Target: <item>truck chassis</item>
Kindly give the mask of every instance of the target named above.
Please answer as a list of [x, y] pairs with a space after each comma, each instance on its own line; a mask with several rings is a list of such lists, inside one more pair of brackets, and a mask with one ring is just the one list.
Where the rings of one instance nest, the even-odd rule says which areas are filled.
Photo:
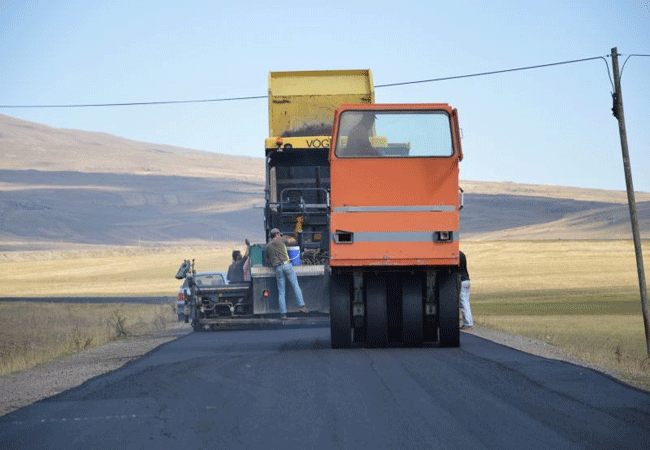
[[311, 312], [307, 316], [298, 313], [296, 303], [292, 292], [287, 292], [287, 310], [290, 316], [286, 319], [281, 319], [278, 310], [278, 294], [274, 271], [271, 267], [255, 266], [251, 267], [251, 281], [244, 283], [205, 287], [198, 287], [190, 280], [190, 317], [192, 326], [195, 331], [265, 327], [281, 325], [318, 326], [327, 327], [329, 323], [328, 284], [329, 278], [324, 276], [324, 266], [320, 265], [295, 267], [307, 307]]
[[406, 268], [358, 269], [332, 269], [330, 288], [331, 339], [333, 348], [347, 348], [355, 346], [384, 347], [392, 345], [409, 346], [420, 346], [426, 343], [436, 342], [442, 347], [455, 347], [459, 346], [458, 307], [458, 296], [460, 284], [457, 267], [423, 269], [419, 267]]

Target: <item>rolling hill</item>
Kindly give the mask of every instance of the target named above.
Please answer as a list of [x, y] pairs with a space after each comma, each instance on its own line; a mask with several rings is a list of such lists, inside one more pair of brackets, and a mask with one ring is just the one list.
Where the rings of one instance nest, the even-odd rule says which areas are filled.
[[[7, 251], [65, 247], [71, 245], [164, 245], [198, 243], [209, 241], [241, 241], [246, 236], [258, 242], [263, 240], [263, 213], [260, 207], [264, 201], [264, 158], [241, 157], [138, 142], [102, 133], [59, 129], [0, 115], [0, 251]], [[465, 206], [461, 213], [461, 233], [464, 239], [626, 239], [631, 237], [626, 192], [552, 186], [541, 186], [510, 183], [463, 181]], [[636, 193], [643, 238], [650, 238], [650, 193]]]

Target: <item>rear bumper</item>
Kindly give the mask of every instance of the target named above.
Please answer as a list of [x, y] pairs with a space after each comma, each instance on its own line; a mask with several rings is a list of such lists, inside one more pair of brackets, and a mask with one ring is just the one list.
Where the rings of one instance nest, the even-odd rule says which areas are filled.
[[330, 267], [409, 267], [430, 268], [452, 266], [459, 266], [459, 257], [453, 258], [409, 258], [403, 259], [395, 258], [373, 259], [332, 259], [330, 262]]
[[[292, 267], [296, 274], [305, 304], [310, 311], [326, 314], [329, 313], [329, 274], [324, 265], [301, 265]], [[278, 292], [275, 269], [270, 267], [256, 266], [251, 268], [253, 313], [256, 315], [279, 314]], [[286, 289], [286, 307], [288, 313], [298, 313], [298, 304], [292, 289], [287, 284]]]
[[215, 330], [235, 330], [258, 329], [287, 328], [287, 327], [304, 328], [312, 328], [329, 327], [329, 315], [320, 315], [300, 316], [291, 316], [286, 319], [275, 317], [245, 317], [223, 318], [199, 319], [198, 321], [201, 326]]

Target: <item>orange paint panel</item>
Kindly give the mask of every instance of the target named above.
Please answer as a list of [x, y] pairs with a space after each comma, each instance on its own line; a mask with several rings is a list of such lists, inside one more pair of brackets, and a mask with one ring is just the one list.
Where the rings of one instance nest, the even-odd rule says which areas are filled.
[[367, 231], [459, 231], [459, 218], [457, 212], [405, 212], [387, 213], [383, 212], [379, 213], [369, 212], [352, 212], [344, 213], [332, 214], [331, 221], [331, 229], [354, 232]]
[[332, 206], [353, 205], [413, 205], [458, 204], [458, 167], [456, 158], [446, 158], [398, 159], [378, 158], [376, 159], [349, 159], [332, 161], [331, 178], [332, 194]]
[[459, 256], [459, 242], [447, 243], [364, 243], [342, 244], [331, 244], [331, 266], [339, 266], [384, 265], [388, 266], [399, 265], [457, 265]]

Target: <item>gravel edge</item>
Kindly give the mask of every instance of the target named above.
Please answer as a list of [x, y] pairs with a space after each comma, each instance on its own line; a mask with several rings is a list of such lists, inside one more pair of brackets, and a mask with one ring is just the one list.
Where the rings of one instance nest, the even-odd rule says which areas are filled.
[[55, 395], [78, 386], [92, 378], [120, 368], [127, 363], [141, 357], [161, 345], [176, 339], [191, 332], [192, 328], [188, 324], [180, 323], [172, 323], [164, 330], [152, 335], [133, 337], [113, 342], [106, 345], [53, 360], [26, 371], [0, 376], [0, 417], [38, 401]]
[[[0, 376], [0, 417], [38, 401], [55, 395], [78, 386], [92, 378], [117, 369], [129, 362], [143, 356], [159, 346], [192, 332], [191, 326], [183, 323], [174, 323], [164, 330], [154, 335], [135, 337], [118, 341], [96, 348], [81, 352], [46, 363], [26, 371]], [[605, 368], [589, 364], [568, 355], [557, 348], [537, 340], [478, 327], [462, 331], [511, 348], [545, 358], [563, 361], [598, 371], [626, 385], [630, 385]], [[632, 386], [643, 391], [643, 388]]]
[[616, 381], [626, 386], [646, 392], [650, 392], [650, 388], [631, 384], [625, 380], [623, 380], [619, 374], [602, 366], [587, 362], [570, 355], [564, 352], [560, 349], [549, 344], [538, 340], [518, 335], [482, 328], [474, 326], [475, 327], [462, 331], [526, 353], [549, 359], [563, 361], [599, 372]]

